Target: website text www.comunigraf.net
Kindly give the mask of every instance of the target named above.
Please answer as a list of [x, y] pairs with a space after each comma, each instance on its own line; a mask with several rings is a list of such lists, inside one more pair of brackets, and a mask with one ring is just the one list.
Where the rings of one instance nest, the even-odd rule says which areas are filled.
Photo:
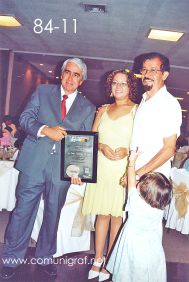
[[[94, 260], [94, 258], [89, 258], [88, 256], [80, 257], [73, 257], [63, 256], [65, 257], [57, 258], [27, 258], [23, 259], [17, 258], [2, 258], [2, 261], [4, 265], [12, 265], [29, 264], [33, 265], [37, 264], [40, 265], [55, 264], [59, 265], [60, 264], [69, 266], [78, 265], [86, 265], [93, 264]], [[103, 259], [99, 259], [99, 263], [101, 263]]]

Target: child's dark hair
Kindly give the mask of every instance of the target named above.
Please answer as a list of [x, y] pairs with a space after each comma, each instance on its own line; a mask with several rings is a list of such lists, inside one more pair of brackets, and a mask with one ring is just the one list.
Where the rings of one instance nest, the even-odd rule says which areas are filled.
[[9, 126], [7, 126], [3, 129], [5, 129], [11, 133], [13, 129]]
[[172, 195], [172, 185], [170, 181], [161, 173], [155, 172], [151, 172], [141, 176], [137, 185], [138, 186], [139, 184], [140, 188], [140, 194], [145, 201], [152, 207], [154, 208], [163, 209], [170, 203]]

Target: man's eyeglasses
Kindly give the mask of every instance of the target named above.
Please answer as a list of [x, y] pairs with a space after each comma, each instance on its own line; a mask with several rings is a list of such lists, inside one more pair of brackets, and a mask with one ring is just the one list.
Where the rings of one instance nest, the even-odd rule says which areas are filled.
[[122, 82], [112, 81], [112, 86], [120, 86], [122, 88], [126, 88], [128, 86], [127, 82]]
[[140, 71], [141, 74], [144, 75], [147, 73], [149, 73], [151, 75], [156, 75], [159, 71], [162, 72], [164, 72], [162, 70], [152, 69], [150, 69], [142, 68]]

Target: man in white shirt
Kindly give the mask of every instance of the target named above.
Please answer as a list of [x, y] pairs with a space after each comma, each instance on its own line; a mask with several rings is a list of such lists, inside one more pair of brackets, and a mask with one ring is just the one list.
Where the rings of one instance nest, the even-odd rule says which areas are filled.
[[135, 150], [138, 147], [141, 153], [136, 162], [136, 167], [137, 179], [139, 180], [140, 176], [151, 171], [157, 171], [162, 173], [169, 177], [171, 165], [170, 159], [175, 155], [176, 142], [177, 138], [180, 134], [180, 128], [182, 121], [182, 117], [181, 108], [176, 98], [173, 97], [167, 90], [165, 83], [170, 71], [169, 60], [164, 55], [157, 53], [148, 53], [143, 55], [143, 61], [141, 71], [141, 77], [144, 88], [147, 91], [143, 94], [143, 98], [139, 106], [135, 117], [132, 137], [131, 148]]
[[[65, 201], [68, 189], [70, 185], [70, 181], [62, 181], [60, 176], [61, 170], [61, 140], [67, 135], [66, 130], [79, 131], [87, 131], [91, 129], [96, 109], [94, 105], [87, 99], [78, 93], [77, 89], [87, 77], [87, 68], [84, 62], [78, 58], [72, 58], [65, 61], [62, 67], [61, 81], [61, 85], [39, 85], [27, 105], [20, 117], [20, 124], [23, 130], [28, 134], [23, 145], [17, 161], [16, 167], [20, 172], [19, 184], [17, 190], [17, 203], [8, 226], [6, 236], [6, 242], [3, 255], [4, 261], [4, 266], [1, 272], [1, 277], [6, 280], [12, 278], [15, 274], [17, 268], [21, 263], [24, 258], [26, 253], [37, 212], [42, 193], [44, 197], [44, 213], [42, 226], [38, 238], [35, 254], [37, 261], [41, 263], [40, 269], [52, 278], [56, 277], [56, 269], [53, 264], [53, 256], [56, 252], [56, 239], [60, 213]], [[64, 109], [64, 115], [60, 112]], [[67, 99], [62, 98], [65, 94]], [[61, 103], [62, 99], [66, 103]]]

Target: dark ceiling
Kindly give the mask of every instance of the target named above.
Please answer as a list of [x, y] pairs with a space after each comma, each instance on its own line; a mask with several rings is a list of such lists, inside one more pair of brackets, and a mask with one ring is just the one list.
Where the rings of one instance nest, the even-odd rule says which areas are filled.
[[[75, 56], [84, 58], [88, 66], [88, 78], [86, 85], [90, 91], [91, 99], [98, 104], [100, 100], [99, 84], [104, 74], [113, 69], [122, 68], [132, 68], [134, 58], [142, 53], [154, 51], [160, 52], [169, 57], [171, 64], [171, 74], [167, 81], [167, 85], [171, 93], [177, 97], [183, 98], [180, 102], [183, 110], [189, 110], [189, 0], [183, 0], [103, 0], [102, 2], [97, 0], [86, 0], [84, 3], [95, 4], [106, 4], [106, 13], [85, 12], [83, 3], [77, 0], [71, 0], [67, 1], [61, 0], [50, 1], [44, 0], [34, 0], [30, 1], [18, 0], [0, 0], [0, 10], [1, 14], [12, 14], [16, 16], [22, 24], [22, 27], [16, 28], [12, 28], [0, 27], [0, 50], [12, 50], [17, 56], [29, 62], [48, 76], [53, 78], [56, 65], [65, 58]], [[168, 30], [179, 31], [185, 32], [184, 36], [176, 43], [172, 42], [146, 39], [146, 35], [151, 27]], [[52, 75], [47, 71], [53, 70]], [[42, 66], [38, 65], [41, 63], [45, 64]], [[184, 111], [184, 116], [188, 113]]]

